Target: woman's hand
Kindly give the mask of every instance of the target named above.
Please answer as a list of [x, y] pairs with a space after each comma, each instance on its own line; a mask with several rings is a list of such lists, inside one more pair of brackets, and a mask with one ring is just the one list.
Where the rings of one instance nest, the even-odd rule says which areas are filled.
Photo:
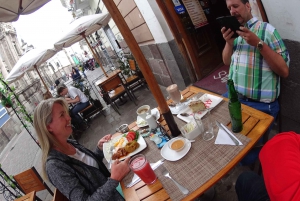
[[119, 161], [118, 159], [113, 162], [111, 168], [111, 178], [118, 181], [121, 181], [129, 172], [130, 171], [129, 164], [130, 156], [123, 161]]
[[113, 135], [110, 134], [106, 135], [98, 141], [97, 147], [101, 150], [103, 150], [103, 144], [109, 141], [109, 139], [110, 141], [112, 136]]

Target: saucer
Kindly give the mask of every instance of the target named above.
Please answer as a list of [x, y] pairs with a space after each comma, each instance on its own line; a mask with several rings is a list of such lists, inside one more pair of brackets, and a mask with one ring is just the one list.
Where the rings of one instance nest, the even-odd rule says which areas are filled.
[[[137, 116], [137, 120], [136, 123], [139, 128], [142, 128], [148, 126], [148, 125], [147, 121], [146, 121], [139, 116]], [[160, 113], [158, 109], [157, 108], [153, 108], [151, 111], [151, 115], [153, 115], [155, 117], [156, 121], [160, 118]]]
[[[184, 138], [180, 137], [175, 137], [177, 138], [174, 138], [164, 145], [161, 150], [161, 156], [167, 160], [170, 161], [176, 161], [184, 157], [189, 151], [191, 147], [191, 142], [188, 140]], [[170, 144], [171, 142], [179, 138], [185, 139], [185, 147], [180, 151], [176, 151], [169, 148], [169, 142]]]

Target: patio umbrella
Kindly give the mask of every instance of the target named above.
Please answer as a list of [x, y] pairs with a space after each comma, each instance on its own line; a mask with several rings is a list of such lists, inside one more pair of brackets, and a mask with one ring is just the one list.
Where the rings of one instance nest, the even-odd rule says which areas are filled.
[[48, 88], [41, 76], [37, 68], [38, 67], [57, 53], [57, 51], [53, 49], [33, 49], [21, 57], [12, 69], [6, 78], [7, 83], [8, 82], [12, 82], [22, 77], [26, 71], [29, 71], [35, 69], [44, 85], [48, 93], [50, 93]]
[[34, 12], [40, 8], [47, 3], [51, 1], [52, 0], [0, 0], [0, 22], [10, 22], [18, 20], [19, 16], [19, 15], [23, 15], [30, 14]]
[[103, 26], [107, 25], [111, 17], [109, 13], [105, 13], [107, 14], [96, 14], [92, 15], [84, 16], [76, 20], [75, 20], [64, 29], [63, 34], [63, 35], [54, 45], [56, 49], [61, 49], [64, 47], [69, 47], [73, 44], [82, 40], [83, 38], [86, 41], [89, 47], [92, 52], [94, 57], [99, 64], [106, 77], [107, 75], [100, 61], [90, 44], [86, 38], [89, 35], [100, 29]]

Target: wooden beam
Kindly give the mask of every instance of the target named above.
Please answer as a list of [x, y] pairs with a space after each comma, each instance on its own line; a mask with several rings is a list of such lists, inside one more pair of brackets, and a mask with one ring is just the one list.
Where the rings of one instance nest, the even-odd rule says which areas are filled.
[[174, 20], [170, 14], [165, 4], [162, 0], [156, 0], [157, 3], [168, 25], [169, 26], [172, 33], [180, 51], [187, 62], [189, 66], [188, 67], [188, 73], [191, 79], [192, 84], [193, 83], [197, 81], [196, 75], [195, 75], [193, 67], [193, 64], [190, 58], [187, 50], [184, 43], [183, 44], [182, 38], [176, 25]]
[[258, 0], [256, 1], [260, 12], [263, 20], [265, 22], [269, 22], [267, 16], [263, 5], [261, 1], [262, 0]]
[[144, 77], [147, 82], [150, 89], [169, 127], [173, 136], [177, 136], [181, 133], [177, 125], [164, 97], [154, 76], [149, 65], [140, 48], [132, 33], [116, 5], [113, 0], [103, 0], [103, 2], [108, 11], [111, 15], [113, 19], [129, 47], [137, 62]]
[[196, 55], [188, 35], [180, 19], [175, 11], [173, 1], [171, 0], [156, 0], [159, 1], [163, 1], [176, 25], [180, 35], [181, 35], [181, 38], [182, 42], [184, 45], [193, 67], [194, 72], [196, 72], [196, 78], [197, 80], [201, 78], [202, 76], [202, 72], [199, 70], [202, 68], [198, 62], [198, 55]]

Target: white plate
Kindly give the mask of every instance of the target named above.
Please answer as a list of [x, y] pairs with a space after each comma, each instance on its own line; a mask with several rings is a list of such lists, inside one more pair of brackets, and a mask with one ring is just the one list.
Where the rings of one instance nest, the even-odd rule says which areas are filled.
[[[161, 156], [167, 160], [172, 161], [176, 161], [182, 158], [187, 154], [191, 147], [191, 142], [188, 140], [184, 138], [180, 137], [177, 137], [172, 139], [162, 147], [161, 152]], [[184, 148], [182, 150], [178, 152], [173, 150], [169, 148], [169, 143], [170, 143], [179, 138], [185, 139], [186, 143]]]
[[[137, 120], [136, 123], [139, 128], [145, 127], [149, 125], [148, 124], [147, 121], [143, 119], [139, 116], [137, 116]], [[158, 109], [157, 108], [153, 108], [151, 111], [151, 115], [155, 116], [156, 120], [157, 121], [160, 117], [160, 113]], [[137, 123], [141, 121], [143, 123]]]
[[148, 124], [147, 121], [142, 118], [139, 116], [137, 116], [137, 118], [136, 123], [139, 128], [145, 127], [149, 125]]
[[187, 102], [181, 103], [182, 104], [175, 106], [177, 107], [171, 107], [169, 106], [171, 113], [176, 115], [177, 114], [182, 110], [186, 109], [188, 106], [189, 101], [185, 101]]
[[[187, 107], [188, 101], [186, 101], [180, 104], [180, 105], [175, 107], [169, 106], [169, 108], [172, 114], [176, 114], [174, 115], [178, 114], [179, 111], [185, 109]], [[181, 100], [185, 99], [184, 98], [181, 93]]]
[[[110, 142], [106, 143], [103, 144], [103, 149], [104, 157], [108, 162], [111, 157], [111, 155], [109, 153], [110, 146], [114, 146], [112, 145], [117, 142], [123, 135], [119, 135], [121, 136], [118, 136], [112, 139]], [[136, 154], [143, 150], [147, 147], [147, 145], [144, 139], [140, 134], [137, 142], [140, 144], [139, 148], [134, 151], [135, 152], [130, 153], [126, 156], [118, 160], [123, 160]]]
[[[205, 94], [199, 98], [202, 102], [203, 101], [207, 108], [207, 109], [212, 108], [213, 108], [220, 103], [223, 99], [223, 98], [209, 94]], [[193, 114], [192, 110], [188, 107], [182, 110], [181, 110], [177, 116], [180, 119], [188, 123], [189, 122], [192, 120], [193, 120]], [[201, 111], [196, 114], [197, 119], [198, 118], [202, 118], [207, 112], [208, 111]], [[190, 115], [191, 116], [182, 116], [181, 113], [186, 113]]]

